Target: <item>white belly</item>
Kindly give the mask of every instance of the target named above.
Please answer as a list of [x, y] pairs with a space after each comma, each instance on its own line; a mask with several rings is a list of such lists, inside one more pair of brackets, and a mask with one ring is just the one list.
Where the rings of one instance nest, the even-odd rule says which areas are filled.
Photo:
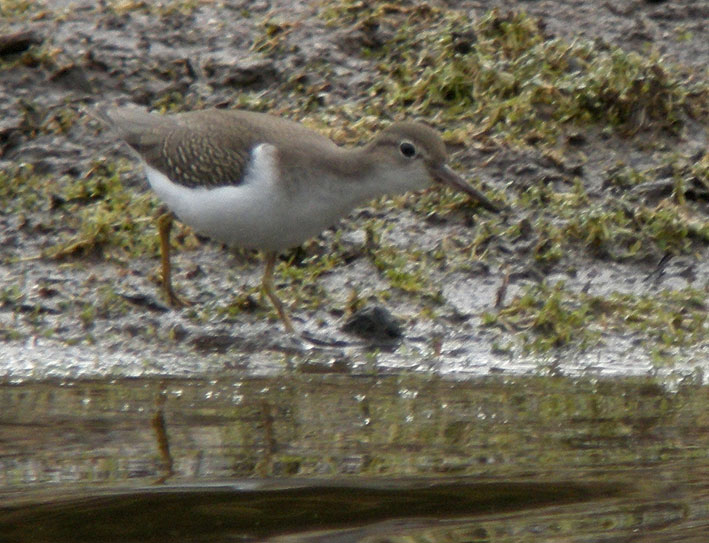
[[162, 173], [149, 166], [145, 166], [149, 183], [158, 196], [179, 219], [201, 233], [231, 246], [277, 251], [293, 247], [318, 234], [347, 212], [351, 206], [323, 202], [323, 194], [310, 194], [306, 191], [293, 195], [281, 189], [277, 182], [278, 171], [276, 166], [274, 150], [271, 145], [263, 144], [254, 149], [252, 164], [243, 182], [238, 185], [213, 188], [190, 188], [174, 183]]

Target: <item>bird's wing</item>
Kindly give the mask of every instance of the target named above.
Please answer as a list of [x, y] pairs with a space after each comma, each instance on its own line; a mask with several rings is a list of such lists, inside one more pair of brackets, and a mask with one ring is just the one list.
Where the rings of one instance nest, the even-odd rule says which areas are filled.
[[151, 114], [137, 108], [125, 107], [96, 112], [99, 116], [113, 126], [123, 140], [134, 149], [147, 164], [164, 174], [173, 182], [189, 187], [214, 187], [240, 184], [243, 180], [252, 148], [259, 143], [259, 136], [250, 130], [247, 122], [225, 110], [208, 110], [172, 115]]

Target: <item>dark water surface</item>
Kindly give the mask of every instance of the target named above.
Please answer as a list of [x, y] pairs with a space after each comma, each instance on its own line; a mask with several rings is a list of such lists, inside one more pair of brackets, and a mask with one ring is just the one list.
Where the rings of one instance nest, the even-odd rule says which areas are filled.
[[326, 541], [529, 542], [709, 541], [709, 388], [691, 383], [668, 387], [646, 379], [602, 381], [540, 377], [454, 381], [428, 376], [291, 375], [277, 378], [224, 377], [212, 380], [148, 380], [44, 382], [0, 385], [0, 542]]

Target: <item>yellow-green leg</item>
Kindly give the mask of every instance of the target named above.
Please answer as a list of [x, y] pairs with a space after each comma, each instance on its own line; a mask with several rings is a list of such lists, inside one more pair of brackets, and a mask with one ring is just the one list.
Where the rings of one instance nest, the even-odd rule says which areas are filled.
[[177, 295], [172, 288], [171, 276], [170, 245], [170, 234], [173, 221], [173, 217], [172, 213], [168, 212], [159, 216], [157, 220], [160, 239], [162, 272], [162, 289], [167, 302], [174, 307], [182, 307], [190, 305], [190, 303]]
[[262, 287], [263, 291], [269, 299], [277, 311], [284, 324], [286, 331], [291, 334], [296, 333], [290, 319], [287, 314], [280, 299], [276, 296], [273, 285], [273, 274], [276, 262], [277, 254], [276, 252], [267, 252], [265, 255], [265, 267], [262, 282]]

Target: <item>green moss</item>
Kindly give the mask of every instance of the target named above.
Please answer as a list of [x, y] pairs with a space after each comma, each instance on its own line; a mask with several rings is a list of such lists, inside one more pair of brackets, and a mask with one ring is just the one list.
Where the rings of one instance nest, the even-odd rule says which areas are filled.
[[500, 324], [511, 330], [525, 331], [521, 336], [525, 349], [535, 351], [544, 351], [573, 342], [581, 347], [585, 347], [598, 338], [598, 333], [587, 328], [590, 318], [589, 305], [572, 296], [561, 282], [551, 286], [545, 283], [528, 287], [524, 293], [496, 314], [488, 313], [483, 314], [483, 324], [490, 326]]
[[40, 209], [48, 204], [52, 179], [48, 176], [34, 174], [34, 168], [29, 164], [24, 163], [0, 171], [0, 208], [4, 214], [9, 215], [26, 213]]
[[46, 2], [39, 0], [3, 0], [0, 4], [0, 17], [11, 20], [16, 19], [26, 19], [46, 8]]
[[17, 285], [10, 285], [0, 289], [0, 306], [6, 306], [13, 307], [19, 304], [24, 299], [24, 295]]
[[[269, 306], [268, 300], [261, 300], [260, 285], [251, 288], [245, 291], [241, 290], [231, 299], [225, 304], [214, 308], [214, 314], [228, 320], [237, 319], [242, 313], [254, 311], [257, 308]], [[206, 322], [213, 320], [213, 316], [211, 316], [204, 321]]]
[[185, 97], [182, 93], [175, 91], [170, 92], [159, 95], [151, 104], [151, 108], [158, 112], [163, 114], [168, 113], [174, 113], [182, 111], [185, 109], [186, 103]]
[[[292, 252], [288, 263], [280, 264], [277, 268], [278, 277], [289, 279], [291, 287], [288, 291], [288, 303], [298, 307], [314, 309], [321, 307], [327, 298], [327, 293], [317, 280], [320, 275], [326, 273], [342, 263], [337, 252], [333, 251], [326, 254], [313, 254], [295, 262], [298, 250]], [[277, 315], [274, 309], [273, 316]]]
[[79, 313], [79, 318], [85, 330], [89, 329], [93, 327], [96, 314], [95, 307], [91, 303], [85, 304]]
[[429, 265], [429, 255], [417, 250], [405, 252], [398, 247], [384, 244], [381, 241], [381, 230], [386, 227], [382, 221], [370, 220], [367, 226], [367, 249], [374, 265], [383, 275], [392, 287], [414, 294], [424, 294], [432, 292], [432, 287], [426, 270]]
[[665, 290], [649, 295], [614, 294], [606, 298], [590, 298], [591, 307], [598, 317], [606, 319], [615, 327], [621, 326], [648, 335], [662, 346], [685, 346], [709, 339], [709, 332], [707, 316], [707, 291], [687, 288], [678, 291]]
[[637, 257], [657, 256], [665, 253], [684, 254], [691, 252], [695, 244], [709, 242], [709, 222], [686, 212], [682, 207], [668, 203], [652, 208], [645, 206], [608, 208], [597, 205], [572, 211], [568, 210], [564, 213], [567, 217], [561, 229], [563, 236], [579, 241], [595, 252], [618, 260]]
[[487, 312], [483, 316], [482, 321], [485, 326], [500, 326], [507, 330], [516, 331], [525, 350], [540, 352], [567, 345], [586, 348], [600, 341], [603, 332], [612, 331], [621, 334], [637, 332], [650, 339], [646, 346], [650, 351], [659, 352], [664, 348], [689, 346], [709, 340], [709, 322], [707, 318], [707, 291], [688, 288], [680, 290], [665, 290], [649, 295], [615, 293], [605, 297], [593, 296], [568, 290], [562, 282], [551, 285], [545, 282], [527, 287], [523, 293], [496, 313]]
[[647, 181], [647, 174], [636, 169], [621, 162], [611, 168], [606, 172], [605, 185], [610, 188], [625, 189], [630, 189], [639, 185], [642, 183]]
[[145, 254], [156, 254], [158, 250], [158, 238], [152, 220], [158, 209], [158, 203], [150, 193], [139, 194], [123, 186], [120, 177], [133, 167], [127, 162], [113, 163], [98, 163], [90, 174], [78, 179], [67, 185], [61, 197], [63, 201], [61, 208], [65, 213], [65, 225], [71, 232], [65, 241], [49, 251], [48, 256], [62, 258], [102, 251], [105, 256], [109, 256], [122, 260]]
[[408, 260], [404, 254], [395, 247], [390, 246], [386, 247], [378, 246], [372, 253], [372, 260], [377, 269], [381, 271], [389, 281], [392, 286], [410, 292], [419, 292], [423, 287], [419, 277], [410, 270], [407, 270]]
[[[445, 217], [455, 217], [460, 218], [469, 217], [475, 210], [479, 210], [478, 204], [469, 197], [461, 192], [448, 188], [439, 188], [417, 194], [413, 197], [407, 196], [391, 198], [395, 200], [402, 197], [401, 202], [407, 203], [417, 213], [425, 217], [430, 217], [438, 215]], [[484, 190], [474, 182], [470, 182], [470, 185], [476, 188], [486, 196], [496, 202], [505, 202], [505, 197], [503, 191]], [[495, 216], [489, 214], [488, 219], [495, 221]]]
[[[537, 241], [534, 246], [534, 257], [543, 262], [554, 262], [575, 250], [589, 251], [594, 256], [619, 260], [641, 260], [649, 257], [658, 258], [665, 254], [691, 254], [709, 241], [709, 221], [687, 201], [709, 190], [706, 160], [692, 161], [685, 157], [670, 156], [661, 166], [640, 170], [619, 164], [608, 170], [604, 183], [609, 189], [605, 200], [592, 199], [577, 179], [572, 191], [559, 192], [543, 180], [530, 185], [520, 196], [514, 206], [521, 210], [527, 210]], [[514, 240], [520, 231], [519, 225], [512, 225], [497, 234]], [[647, 186], [651, 196], [633, 188]], [[659, 191], [657, 196], [651, 191]]]
[[252, 45], [252, 50], [268, 56], [273, 56], [282, 54], [286, 54], [289, 50], [287, 43], [287, 37], [294, 25], [290, 23], [269, 17], [264, 20], [262, 24], [262, 31], [260, 35], [256, 37]]
[[[536, 20], [522, 12], [511, 11], [504, 14], [495, 9], [477, 21], [472, 21], [462, 11], [410, 7], [394, 8], [390, 3], [343, 1], [322, 11], [322, 16], [333, 26], [347, 26], [366, 30], [373, 22], [391, 31], [391, 37], [374, 49], [363, 40], [362, 56], [377, 58], [381, 78], [370, 94], [367, 112], [379, 116], [403, 113], [430, 118], [441, 118], [452, 127], [464, 130], [468, 138], [481, 135], [500, 136], [512, 142], [540, 141], [552, 143], [563, 133], [564, 125], [590, 122], [612, 126], [626, 136], [648, 128], [678, 132], [686, 112], [687, 91], [678, 75], [657, 54], [637, 55], [608, 45], [575, 40], [571, 42], [546, 36]], [[707, 88], [699, 92], [706, 99]]]

